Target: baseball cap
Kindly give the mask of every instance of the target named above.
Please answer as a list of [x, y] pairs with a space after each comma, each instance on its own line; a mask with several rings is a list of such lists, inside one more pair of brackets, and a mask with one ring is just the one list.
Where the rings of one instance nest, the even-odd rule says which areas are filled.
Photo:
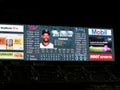
[[48, 33], [50, 36], [50, 32], [46, 29], [45, 28], [42, 32], [42, 36], [44, 33]]

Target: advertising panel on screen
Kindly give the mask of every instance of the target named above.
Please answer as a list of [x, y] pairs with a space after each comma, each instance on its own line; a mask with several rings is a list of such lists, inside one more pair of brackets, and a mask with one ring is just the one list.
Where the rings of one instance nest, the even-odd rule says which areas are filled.
[[0, 60], [14, 60], [33, 61], [114, 61], [114, 42], [113, 29], [94, 28], [78, 27], [53, 26], [37, 25], [11, 25], [1, 24], [0, 27]]

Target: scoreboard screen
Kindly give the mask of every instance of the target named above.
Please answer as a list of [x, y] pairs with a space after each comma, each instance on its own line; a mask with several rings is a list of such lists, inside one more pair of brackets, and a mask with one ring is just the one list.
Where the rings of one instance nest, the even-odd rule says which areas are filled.
[[0, 24], [0, 60], [15, 60], [34, 61], [114, 61], [114, 42], [113, 29], [94, 28], [78, 27], [60, 26], [56, 26], [36, 25], [18, 25], [4, 24]]

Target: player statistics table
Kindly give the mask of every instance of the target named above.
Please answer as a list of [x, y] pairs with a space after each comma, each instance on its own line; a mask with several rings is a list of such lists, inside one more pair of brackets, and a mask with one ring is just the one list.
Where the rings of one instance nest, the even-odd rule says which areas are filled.
[[79, 27], [59, 26], [55, 26], [35, 25], [18, 25], [4, 24], [0, 24], [0, 60], [15, 60], [34, 61], [114, 61], [114, 42], [113, 29], [93, 28], [83, 27]]

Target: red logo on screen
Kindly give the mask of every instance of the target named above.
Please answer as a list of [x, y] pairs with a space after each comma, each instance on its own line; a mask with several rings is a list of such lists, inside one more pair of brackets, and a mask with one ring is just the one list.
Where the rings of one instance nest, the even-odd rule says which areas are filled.
[[28, 26], [28, 29], [31, 30], [37, 30], [38, 28], [38, 26], [36, 25], [32, 25]]
[[112, 54], [90, 54], [90, 60], [97, 60], [101, 61], [106, 60], [106, 61], [113, 60]]
[[13, 27], [14, 30], [18, 30], [18, 27]]

